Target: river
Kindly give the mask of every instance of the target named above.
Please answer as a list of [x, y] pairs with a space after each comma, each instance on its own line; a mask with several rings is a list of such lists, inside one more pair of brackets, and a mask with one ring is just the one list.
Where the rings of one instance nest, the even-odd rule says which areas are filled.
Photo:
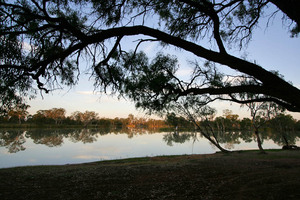
[[[12, 129], [10, 130], [0, 130], [0, 168], [35, 165], [56, 165], [71, 164], [107, 160], [139, 157], [169, 155], [198, 154], [207, 154], [214, 153], [218, 150], [208, 142], [205, 138], [201, 137], [199, 133], [191, 132], [182, 132], [178, 133], [170, 132], [163, 132], [143, 130], [111, 130], [105, 129], [101, 130], [85, 129], [57, 129], [59, 130], [47, 129], [21, 130]], [[253, 137], [239, 137], [233, 136], [220, 144], [227, 149], [234, 150], [257, 149], [257, 144]], [[267, 137], [263, 138], [263, 147], [266, 149], [277, 149], [281, 148], [280, 142], [275, 142]], [[299, 136], [293, 139], [298, 146], [300, 145]], [[236, 135], [243, 135], [240, 132]]]

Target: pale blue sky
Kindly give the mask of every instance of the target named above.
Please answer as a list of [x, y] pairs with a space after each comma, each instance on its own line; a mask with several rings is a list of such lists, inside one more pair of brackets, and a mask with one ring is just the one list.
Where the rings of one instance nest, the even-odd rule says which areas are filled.
[[[247, 60], [254, 60], [264, 68], [270, 70], [277, 70], [284, 76], [287, 81], [291, 81], [296, 86], [300, 89], [300, 38], [291, 38], [287, 28], [282, 25], [281, 16], [278, 16], [267, 29], [265, 23], [261, 24], [259, 28], [256, 29], [252, 40], [247, 49], [240, 52], [233, 48], [230, 53], [237, 55], [247, 55]], [[68, 115], [75, 111], [79, 111], [83, 112], [87, 110], [98, 112], [100, 117], [107, 117], [111, 118], [118, 117], [127, 117], [129, 113], [139, 117], [145, 117], [144, 113], [140, 112], [136, 110], [133, 103], [125, 100], [118, 100], [117, 97], [112, 97], [101, 94], [93, 93], [93, 82], [89, 80], [88, 76], [81, 75], [79, 84], [72, 88], [66, 88], [62, 90], [55, 91], [49, 94], [43, 94], [43, 98], [39, 94], [36, 99], [29, 101], [30, 108], [29, 111], [32, 115], [38, 110], [65, 107]], [[242, 117], [249, 117], [249, 112], [244, 108], [240, 108], [239, 105], [233, 104], [226, 102], [218, 102], [211, 105], [218, 109], [218, 115], [222, 115], [222, 111], [225, 109], [231, 109], [234, 113], [238, 114]], [[145, 51], [148, 55], [154, 55], [162, 48], [158, 48], [154, 43], [150, 43], [142, 45], [141, 50]], [[181, 52], [170, 50], [171, 53], [177, 54], [180, 61], [181, 66], [186, 64], [185, 60], [189, 60], [190, 54], [180, 51]], [[183, 74], [189, 71], [188, 66], [179, 72]], [[300, 119], [300, 113], [294, 113], [292, 114], [296, 119]], [[222, 67], [222, 70], [229, 70], [225, 67]]]

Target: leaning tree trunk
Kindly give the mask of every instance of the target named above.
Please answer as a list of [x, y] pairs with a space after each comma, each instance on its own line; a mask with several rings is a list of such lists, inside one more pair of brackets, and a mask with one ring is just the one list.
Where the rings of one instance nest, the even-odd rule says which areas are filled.
[[257, 140], [258, 146], [261, 153], [266, 153], [263, 148], [262, 146], [262, 142], [259, 135], [258, 130], [257, 128], [255, 131], [255, 135]]
[[213, 140], [209, 135], [205, 133], [197, 123], [193, 120], [192, 123], [194, 123], [194, 124], [198, 129], [203, 136], [215, 146], [222, 152], [224, 153], [228, 153], [231, 152], [225, 149], [219, 144], [218, 140]]
[[227, 150], [222, 147], [218, 142], [214, 140], [210, 137], [204, 133], [202, 131], [201, 134], [215, 146], [222, 152], [224, 153], [228, 153], [231, 152]]
[[220, 148], [221, 152], [225, 153], [229, 153], [231, 152], [225, 149], [220, 145], [218, 144], [220, 143], [216, 143], [214, 144], [219, 150]]

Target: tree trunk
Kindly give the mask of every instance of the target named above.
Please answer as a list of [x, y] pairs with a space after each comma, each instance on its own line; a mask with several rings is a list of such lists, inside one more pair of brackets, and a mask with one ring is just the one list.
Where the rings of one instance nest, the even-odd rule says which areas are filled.
[[285, 134], [282, 134], [282, 136], [284, 140], [286, 146], [288, 147], [289, 145], [288, 141]]
[[214, 145], [220, 150], [221, 150], [222, 153], [229, 153], [231, 152], [225, 149], [220, 145], [218, 144], [220, 143], [215, 143]]
[[224, 153], [228, 153], [231, 152], [227, 150], [222, 147], [219, 143], [212, 139], [207, 135], [203, 133], [200, 133], [208, 140], [222, 152]]
[[263, 148], [262, 145], [262, 144], [257, 128], [255, 131], [255, 135], [257, 140], [258, 146], [261, 153], [266, 153]]

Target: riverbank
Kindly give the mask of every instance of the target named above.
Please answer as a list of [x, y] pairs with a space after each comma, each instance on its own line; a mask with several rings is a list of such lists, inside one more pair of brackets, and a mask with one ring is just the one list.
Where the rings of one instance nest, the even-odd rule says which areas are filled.
[[265, 154], [260, 154], [256, 151], [236, 152], [228, 154], [217, 153], [206, 155], [191, 155], [136, 158], [120, 160], [95, 162], [75, 165], [21, 167], [4, 169], [0, 169], [0, 199], [4, 200], [13, 199], [125, 199], [238, 199], [300, 199], [300, 151], [296, 150], [269, 151]]

